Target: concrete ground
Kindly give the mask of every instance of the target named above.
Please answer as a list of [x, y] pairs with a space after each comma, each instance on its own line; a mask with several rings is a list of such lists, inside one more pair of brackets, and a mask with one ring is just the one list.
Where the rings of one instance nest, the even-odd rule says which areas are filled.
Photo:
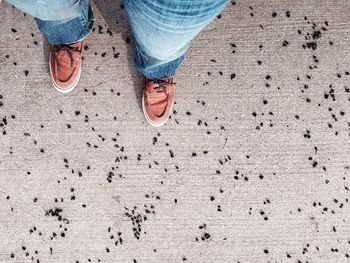
[[346, 0], [323, 1], [313, 0], [282, 0], [278, 1], [252, 0], [234, 2], [196, 38], [185, 62], [177, 74], [177, 91], [176, 104], [170, 121], [163, 128], [152, 128], [145, 120], [140, 107], [140, 98], [143, 80], [132, 65], [132, 37], [120, 2], [94, 0], [97, 30], [88, 38], [81, 83], [71, 94], [58, 94], [51, 85], [48, 73], [48, 45], [43, 39], [33, 19], [3, 2], [0, 13], [0, 262], [85, 262], [223, 262], [247, 263], [256, 262], [350, 262], [350, 206], [349, 202], [350, 172], [350, 2]]

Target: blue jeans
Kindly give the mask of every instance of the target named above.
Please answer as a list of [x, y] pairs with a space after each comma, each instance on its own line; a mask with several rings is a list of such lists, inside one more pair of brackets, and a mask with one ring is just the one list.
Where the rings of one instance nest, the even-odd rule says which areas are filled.
[[[221, 12], [230, 0], [124, 0], [124, 3], [134, 36], [136, 44], [134, 55], [134, 62], [136, 67], [144, 76], [155, 79], [174, 76], [176, 70], [182, 62], [185, 54], [195, 36]], [[10, 3], [25, 12], [35, 17], [37, 23], [42, 33], [52, 45], [75, 43], [86, 38], [92, 30], [94, 21], [92, 10], [90, 6], [89, 0], [6, 0]]]

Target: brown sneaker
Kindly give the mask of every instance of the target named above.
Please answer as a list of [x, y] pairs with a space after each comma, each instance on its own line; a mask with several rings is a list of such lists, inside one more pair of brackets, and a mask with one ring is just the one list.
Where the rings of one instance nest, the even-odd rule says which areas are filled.
[[143, 93], [142, 104], [143, 110], [145, 117], [150, 124], [154, 126], [161, 126], [166, 123], [171, 113], [174, 104], [175, 90], [175, 83], [173, 82], [173, 78], [157, 79], [158, 80], [146, 78], [146, 84]]
[[53, 84], [57, 91], [64, 93], [67, 93], [73, 90], [77, 84], [80, 78], [81, 73], [82, 49], [83, 42], [81, 41], [73, 44], [65, 45], [57, 45], [51, 46], [50, 55], [50, 61], [49, 63], [51, 76]]

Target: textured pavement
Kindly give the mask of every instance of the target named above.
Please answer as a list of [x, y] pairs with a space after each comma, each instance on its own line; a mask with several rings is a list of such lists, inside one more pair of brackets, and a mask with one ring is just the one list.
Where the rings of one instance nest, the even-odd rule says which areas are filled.
[[131, 63], [133, 41], [121, 2], [95, 0], [94, 9], [97, 20], [94, 33], [87, 39], [82, 77], [79, 86], [67, 95], [57, 93], [51, 84], [48, 72], [48, 44], [43, 39], [32, 18], [2, 2], [0, 13], [0, 262], [67, 262], [71, 263], [100, 262], [197, 262], [243, 263], [260, 262], [350, 262], [350, 206], [349, 201], [350, 167], [350, 2], [346, 0], [323, 1], [309, 0], [300, 1], [290, 0], [273, 1], [253, 0], [234, 2], [197, 37], [176, 79], [178, 88], [175, 108], [170, 120], [163, 128], [152, 128], [145, 120], [141, 110], [140, 98], [143, 80]]

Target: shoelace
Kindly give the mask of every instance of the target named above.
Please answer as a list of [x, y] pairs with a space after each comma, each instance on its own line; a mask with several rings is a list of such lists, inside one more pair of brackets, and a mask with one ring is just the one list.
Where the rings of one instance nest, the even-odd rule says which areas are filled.
[[71, 67], [73, 67], [74, 58], [73, 57], [73, 53], [75, 52], [79, 52], [80, 54], [81, 50], [77, 47], [74, 47], [70, 45], [64, 44], [60, 45], [58, 45], [54, 46], [54, 49], [56, 57], [57, 57], [60, 51], [62, 51], [66, 50], [70, 58], [71, 62]]
[[168, 84], [174, 85], [177, 83], [171, 82], [173, 80], [170, 78], [166, 79], [153, 79], [152, 81], [157, 84], [158, 84], [158, 87], [153, 88], [156, 89], [158, 91], [162, 90], [168, 97], [167, 91], [166, 93], [166, 88]]

